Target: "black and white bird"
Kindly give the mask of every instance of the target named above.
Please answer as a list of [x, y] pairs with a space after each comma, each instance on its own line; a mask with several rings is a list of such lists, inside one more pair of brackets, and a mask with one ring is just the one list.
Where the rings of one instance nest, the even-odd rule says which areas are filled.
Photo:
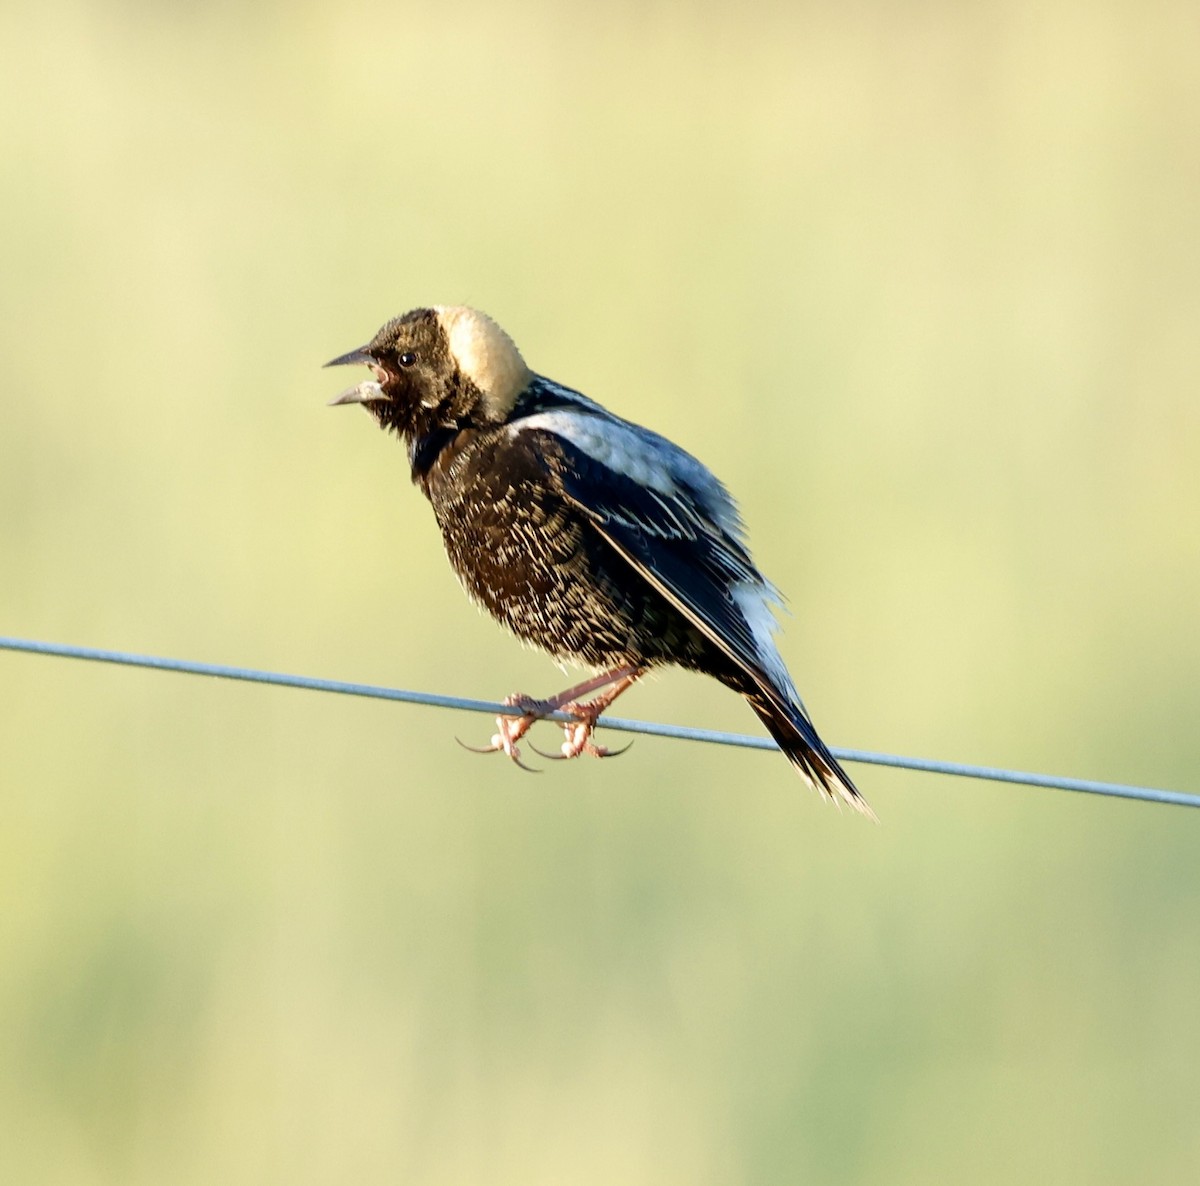
[[571, 714], [561, 755], [609, 754], [591, 738], [597, 719], [616, 697], [651, 668], [673, 664], [710, 675], [745, 698], [801, 775], [825, 796], [873, 816], [870, 808], [814, 729], [775, 643], [777, 593], [750, 557], [740, 516], [727, 490], [703, 464], [664, 437], [616, 416], [588, 398], [531, 371], [508, 335], [486, 315], [468, 307], [419, 308], [386, 323], [367, 344], [327, 363], [368, 365], [375, 377], [338, 395], [333, 404], [358, 404], [407, 443], [413, 479], [431, 502], [451, 564], [468, 594], [523, 640], [598, 673], [594, 677], [546, 701], [515, 694], [504, 701], [523, 715], [499, 717], [491, 746], [519, 762], [518, 744], [536, 720], [558, 709]]

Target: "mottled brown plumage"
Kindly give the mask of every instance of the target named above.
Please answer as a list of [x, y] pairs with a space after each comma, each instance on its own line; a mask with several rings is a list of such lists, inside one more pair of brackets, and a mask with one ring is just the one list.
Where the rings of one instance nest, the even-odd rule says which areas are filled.
[[[501, 719], [493, 746], [518, 759], [517, 742], [540, 713], [564, 706], [581, 722], [566, 728], [565, 756], [604, 752], [590, 740], [595, 720], [612, 699], [650, 667], [671, 664], [710, 674], [746, 698], [793, 763], [821, 791], [870, 815], [870, 809], [814, 731], [772, 640], [771, 604], [778, 597], [752, 563], [733, 501], [705, 467], [662, 437], [620, 419], [581, 395], [531, 372], [506, 334], [481, 313], [457, 307], [417, 309], [386, 324], [367, 345], [330, 363], [369, 365], [376, 378], [347, 391], [334, 403], [361, 403], [381, 425], [406, 440], [414, 481], [430, 501], [453, 569], [469, 594], [515, 634], [555, 656], [605, 673], [551, 702], [509, 698], [526, 716]], [[581, 696], [607, 687], [609, 691], [586, 703]]]

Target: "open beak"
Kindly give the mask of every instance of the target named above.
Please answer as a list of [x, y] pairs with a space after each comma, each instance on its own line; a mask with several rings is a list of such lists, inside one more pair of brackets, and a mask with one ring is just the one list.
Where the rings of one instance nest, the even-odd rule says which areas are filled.
[[[381, 401], [386, 402], [388, 398], [383, 392], [379, 381], [365, 381], [344, 391], [329, 402], [329, 406], [335, 406], [353, 404], [364, 404]], [[348, 365], [364, 365], [372, 367], [377, 375], [382, 374], [375, 359], [364, 347], [349, 352], [326, 363], [325, 367]]]

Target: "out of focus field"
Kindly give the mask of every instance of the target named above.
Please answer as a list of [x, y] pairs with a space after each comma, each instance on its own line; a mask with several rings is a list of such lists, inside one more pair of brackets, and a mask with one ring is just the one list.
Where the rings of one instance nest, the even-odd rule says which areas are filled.
[[[477, 303], [510, 329], [534, 367], [673, 437], [711, 464], [741, 498], [759, 561], [792, 601], [782, 650], [830, 743], [1200, 791], [1200, 24], [1194, 3], [735, 5], [156, 5], [46, 2], [0, 12], [0, 633], [487, 697], [556, 690], [562, 675], [477, 615], [458, 592], [401, 452], [356, 412], [324, 408], [347, 376], [317, 368], [414, 304]], [[0, 653], [0, 1181], [15, 1183], [807, 1184], [1184, 1183], [1200, 1180], [1200, 813], [856, 767], [881, 827], [825, 808], [774, 756], [641, 739], [619, 763], [581, 762], [533, 777], [455, 746], [489, 736], [487, 719]], [[752, 714], [714, 684], [671, 673], [622, 702], [622, 714], [751, 731]]]

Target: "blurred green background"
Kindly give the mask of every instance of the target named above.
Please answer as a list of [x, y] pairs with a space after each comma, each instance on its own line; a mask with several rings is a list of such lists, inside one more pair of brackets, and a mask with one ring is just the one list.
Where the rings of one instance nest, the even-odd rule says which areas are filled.
[[[556, 691], [563, 677], [476, 614], [458, 591], [400, 450], [358, 413], [324, 407], [346, 376], [317, 368], [412, 305], [468, 302], [492, 312], [538, 369], [673, 437], [711, 464], [742, 500], [759, 561], [792, 601], [782, 650], [830, 743], [1200, 791], [1200, 22], [1194, 2], [737, 4], [150, 4], [47, 0], [0, 9], [0, 633], [486, 697]], [[533, 777], [454, 745], [492, 732], [486, 718], [0, 653], [0, 1180], [15, 1183], [1177, 1183], [1200, 1181], [1200, 813], [856, 767], [881, 827], [825, 808], [775, 756], [642, 739], [620, 763], [580, 762]], [[623, 701], [622, 714], [750, 731], [753, 716], [717, 685], [671, 672]]]

